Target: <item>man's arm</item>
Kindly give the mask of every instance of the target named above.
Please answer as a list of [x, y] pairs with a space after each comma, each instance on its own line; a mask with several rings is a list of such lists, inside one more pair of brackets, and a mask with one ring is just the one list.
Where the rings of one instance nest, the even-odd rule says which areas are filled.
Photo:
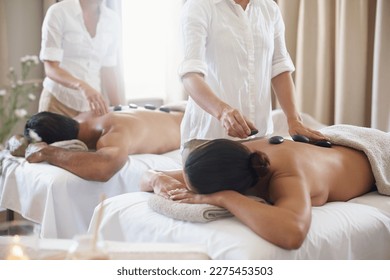
[[101, 140], [105, 143], [103, 144], [98, 142], [97, 151], [95, 152], [73, 151], [40, 143], [30, 145], [39, 145], [43, 147], [37, 151], [32, 153], [26, 157], [27, 161], [31, 163], [36, 163], [45, 161], [51, 164], [62, 168], [86, 180], [101, 181], [108, 181], [115, 173], [121, 169], [128, 159], [127, 148], [128, 144], [123, 140], [127, 138], [117, 133], [110, 133]]

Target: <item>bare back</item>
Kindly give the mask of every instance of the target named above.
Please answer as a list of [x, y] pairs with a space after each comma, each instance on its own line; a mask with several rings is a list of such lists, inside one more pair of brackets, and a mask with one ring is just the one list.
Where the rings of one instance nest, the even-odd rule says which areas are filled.
[[160, 154], [180, 148], [180, 125], [183, 113], [179, 112], [173, 112], [167, 113], [165, 112], [139, 109], [124, 112], [116, 112], [107, 114], [99, 118], [96, 118], [93, 124], [96, 128], [102, 130], [101, 136], [97, 144], [97, 149], [99, 146], [108, 146], [117, 145], [121, 142], [123, 148], [127, 148], [127, 154], [153, 153]]
[[283, 193], [289, 182], [299, 182], [299, 188], [305, 188], [309, 192], [312, 206], [319, 206], [331, 201], [345, 201], [361, 195], [370, 191], [374, 183], [374, 179], [368, 159], [364, 153], [350, 148], [339, 146], [335, 146], [328, 148], [286, 140], [282, 144], [276, 145], [269, 144], [265, 139], [261, 139], [245, 143], [251, 150], [257, 149], [267, 154], [271, 163], [271, 174], [269, 180], [269, 192], [271, 201], [276, 201]]

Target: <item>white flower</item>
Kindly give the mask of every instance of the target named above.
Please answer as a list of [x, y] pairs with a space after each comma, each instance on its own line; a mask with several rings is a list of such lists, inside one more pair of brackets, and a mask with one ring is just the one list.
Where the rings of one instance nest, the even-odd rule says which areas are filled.
[[21, 57], [20, 61], [23, 63], [33, 63], [37, 65], [38, 63], [39, 65], [39, 60], [37, 56], [33, 55], [27, 55], [22, 57]]
[[28, 96], [29, 100], [33, 101], [36, 100], [36, 96], [32, 93], [29, 93]]
[[29, 129], [29, 135], [33, 141], [34, 142], [41, 142], [42, 140], [42, 139], [33, 129]]
[[15, 111], [14, 112], [17, 117], [21, 119], [22, 118], [26, 117], [28, 113], [25, 109], [21, 108], [22, 109], [15, 109]]
[[[0, 97], [1, 101], [0, 106], [0, 143], [4, 143], [7, 138], [17, 123], [20, 122], [28, 116], [27, 110], [23, 108], [25, 103], [36, 99], [35, 91], [38, 87], [37, 81], [35, 87], [31, 87], [31, 82], [27, 78], [31, 69], [39, 63], [38, 56], [28, 55], [20, 58], [21, 65], [20, 74], [16, 72], [13, 67], [9, 67], [8, 80], [8, 85], [4, 87], [0, 84]], [[5, 103], [3, 99], [7, 99]]]

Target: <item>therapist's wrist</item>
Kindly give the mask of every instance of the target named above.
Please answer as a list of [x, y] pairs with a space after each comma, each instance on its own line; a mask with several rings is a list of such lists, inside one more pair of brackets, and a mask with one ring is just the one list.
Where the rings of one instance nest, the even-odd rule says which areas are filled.
[[232, 107], [225, 103], [221, 102], [222, 103], [218, 104], [215, 117], [220, 121], [233, 109]]
[[296, 114], [292, 116], [287, 116], [287, 122], [289, 125], [295, 123], [302, 123], [302, 119], [300, 115], [301, 114]]
[[84, 92], [88, 90], [89, 85], [83, 81], [79, 80], [77, 81], [73, 84], [74, 88], [74, 89]]

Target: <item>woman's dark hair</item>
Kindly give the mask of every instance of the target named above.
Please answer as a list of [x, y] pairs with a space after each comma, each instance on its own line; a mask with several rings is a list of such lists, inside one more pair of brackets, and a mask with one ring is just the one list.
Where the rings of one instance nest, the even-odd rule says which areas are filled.
[[234, 190], [243, 194], [248, 189], [254, 186], [258, 181], [260, 177], [265, 176], [268, 172], [270, 163], [267, 155], [259, 151], [253, 152], [239, 142], [225, 139], [216, 139], [200, 145], [189, 154], [184, 165], [184, 171], [190, 184], [198, 193], [205, 194], [213, 193], [218, 191], [227, 190]]
[[30, 143], [38, 140], [33, 138], [32, 132], [38, 136], [42, 141], [48, 144], [60, 141], [75, 139], [77, 139], [78, 134], [79, 130], [79, 123], [73, 119], [69, 117], [54, 113], [50, 112], [41, 112], [32, 116], [26, 123], [24, 131], [24, 135]]

